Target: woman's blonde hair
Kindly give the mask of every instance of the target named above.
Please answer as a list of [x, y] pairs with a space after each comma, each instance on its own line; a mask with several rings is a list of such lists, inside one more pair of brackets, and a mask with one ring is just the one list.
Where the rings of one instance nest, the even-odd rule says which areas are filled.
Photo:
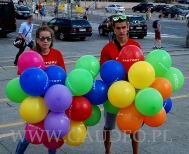
[[[43, 27], [39, 27], [36, 32], [36, 39], [40, 37], [40, 33], [44, 31], [46, 31], [50, 32], [50, 33], [52, 40], [49, 48], [51, 48], [53, 46], [55, 38], [54, 40], [54, 33], [50, 28], [46, 26], [41, 26]], [[36, 42], [36, 46], [34, 48], [35, 51], [39, 53], [43, 52], [42, 51], [42, 50], [39, 44]]]

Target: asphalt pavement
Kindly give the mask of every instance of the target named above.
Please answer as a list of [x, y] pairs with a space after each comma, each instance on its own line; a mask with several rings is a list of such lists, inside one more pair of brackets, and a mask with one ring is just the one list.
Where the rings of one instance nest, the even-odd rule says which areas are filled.
[[[187, 30], [185, 21], [165, 19], [162, 20], [162, 41], [166, 51], [172, 56], [172, 66], [179, 69], [184, 73], [185, 81], [183, 88], [179, 92], [172, 94], [173, 107], [170, 113], [168, 113], [166, 121], [163, 126], [156, 128], [151, 128], [145, 125], [141, 128], [140, 139], [140, 154], [189, 154], [189, 104], [188, 102], [189, 92], [188, 88], [189, 84], [189, 70], [188, 61], [189, 57], [188, 48], [185, 47], [186, 31]], [[13, 103], [6, 99], [5, 88], [8, 81], [16, 77], [17, 68], [13, 64], [15, 56], [18, 50], [12, 45], [13, 41], [17, 35], [17, 32], [9, 34], [6, 38], [0, 38], [0, 117], [0, 154], [14, 154], [19, 138], [18, 134], [22, 133], [25, 125], [18, 112], [19, 104]], [[93, 28], [93, 33], [92, 37], [88, 38], [84, 41], [72, 40], [74, 41], [64, 41], [56, 40], [54, 47], [61, 51], [65, 58], [65, 62], [68, 72], [68, 73], [72, 70], [77, 59], [84, 55], [92, 55], [99, 58], [102, 47], [108, 42], [108, 36], [99, 36], [98, 31], [98, 24], [108, 15], [99, 14], [91, 15], [89, 21]], [[58, 150], [58, 154], [64, 153], [65, 154], [104, 154], [104, 151], [102, 135], [102, 131], [104, 124], [104, 119], [102, 115], [101, 121], [95, 127], [88, 127], [88, 133], [86, 141], [81, 145], [77, 147], [72, 147], [65, 144]], [[117, 129], [113, 133], [112, 154], [131, 154], [132, 150], [129, 136], [126, 136]], [[145, 55], [152, 50], [154, 34], [151, 26], [154, 19], [147, 21], [148, 27], [148, 36], [143, 39], [134, 39], [139, 42]], [[47, 149], [42, 145], [32, 145], [30, 144], [25, 154], [43, 154], [47, 153]], [[42, 22], [43, 21], [34, 21], [33, 39], [35, 35], [35, 31]], [[48, 21], [53, 18], [51, 16], [47, 16], [44, 20]], [[17, 26], [19, 27], [23, 20], [17, 20]], [[101, 106], [102, 113], [103, 115], [103, 107]]]

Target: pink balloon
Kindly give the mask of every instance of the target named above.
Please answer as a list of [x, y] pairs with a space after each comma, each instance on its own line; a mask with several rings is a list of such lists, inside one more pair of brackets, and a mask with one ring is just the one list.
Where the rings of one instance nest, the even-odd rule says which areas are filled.
[[43, 70], [45, 69], [45, 66], [44, 61], [42, 57], [39, 53], [38, 53], [34, 51], [30, 50], [29, 51], [25, 51], [25, 52], [21, 54], [18, 60], [18, 68], [21, 73], [28, 68], [35, 67], [39, 68]]
[[41, 121], [41, 122], [34, 124], [27, 123], [25, 129], [25, 136], [28, 141], [29, 142], [33, 144], [41, 144], [47, 141], [48, 139], [47, 134], [44, 128], [44, 121]]
[[44, 143], [43, 143], [45, 147], [49, 148], [47, 149], [55, 150], [59, 148], [64, 144], [64, 140], [62, 138], [60, 139], [49, 138], [49, 140], [48, 140]]

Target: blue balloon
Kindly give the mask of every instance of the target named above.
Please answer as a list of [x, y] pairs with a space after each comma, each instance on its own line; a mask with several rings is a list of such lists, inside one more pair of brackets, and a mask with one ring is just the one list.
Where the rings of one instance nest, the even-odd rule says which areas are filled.
[[65, 85], [65, 81], [67, 76], [65, 71], [64, 70], [64, 69], [59, 66], [51, 66], [47, 67], [44, 71], [46, 72], [49, 79], [49, 87], [56, 84], [60, 84]]
[[117, 61], [113, 60], [110, 60], [106, 62], [102, 65], [100, 72], [100, 75], [102, 79], [106, 84], [110, 85], [115, 82], [120, 80], [124, 80], [126, 76], [126, 73], [124, 68], [122, 64]]
[[85, 97], [90, 101], [92, 105], [98, 105], [103, 104], [106, 100], [107, 102], [108, 97], [107, 95], [108, 91], [108, 87], [103, 81], [99, 80], [94, 80], [93, 86], [91, 90], [85, 95], [83, 96]]
[[29, 95], [34, 96], [40, 96], [44, 94], [47, 90], [49, 86], [49, 82], [47, 74], [42, 70], [38, 68], [30, 68], [26, 69], [21, 75], [20, 78], [20, 85], [23, 91]]
[[171, 98], [169, 98], [163, 102], [163, 106], [166, 112], [166, 113], [170, 112], [170, 111], [172, 107], [172, 102]]

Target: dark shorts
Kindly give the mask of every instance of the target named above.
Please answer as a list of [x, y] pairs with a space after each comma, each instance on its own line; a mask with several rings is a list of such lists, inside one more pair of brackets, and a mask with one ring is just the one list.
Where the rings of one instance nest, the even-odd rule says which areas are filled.
[[155, 34], [155, 39], [157, 40], [161, 40], [161, 36], [160, 31], [156, 30], [154, 30]]
[[110, 130], [115, 129], [116, 123], [116, 116], [118, 115], [110, 113], [105, 110], [104, 111], [105, 125], [104, 127]]
[[31, 41], [27, 46], [31, 48], [35, 47], [34, 46], [34, 41]]

